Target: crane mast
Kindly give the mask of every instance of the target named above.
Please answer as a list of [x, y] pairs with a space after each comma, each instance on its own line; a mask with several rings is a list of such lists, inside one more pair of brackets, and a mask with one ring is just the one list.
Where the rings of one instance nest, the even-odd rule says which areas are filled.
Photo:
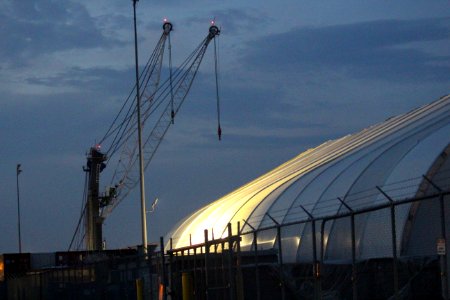
[[102, 232], [103, 219], [99, 214], [99, 182], [100, 174], [106, 166], [104, 162], [107, 158], [105, 154], [101, 153], [99, 147], [92, 147], [87, 158], [87, 167], [83, 170], [88, 173], [88, 190], [86, 206], [85, 227], [85, 236], [86, 248], [88, 251], [97, 250], [101, 250], [103, 241]]
[[[83, 169], [88, 173], [88, 190], [86, 203], [85, 226], [85, 232], [84, 236], [86, 249], [89, 251], [101, 250], [103, 247], [103, 242], [102, 229], [104, 217], [100, 215], [103, 207], [108, 205], [110, 199], [114, 198], [116, 193], [114, 188], [109, 188], [104, 195], [100, 195], [99, 190], [99, 184], [100, 174], [106, 165], [107, 155], [100, 151], [100, 145], [90, 149], [87, 159], [87, 167]], [[152, 98], [159, 85], [163, 56], [165, 47], [165, 43], [172, 29], [172, 24], [166, 21], [163, 25], [163, 32], [146, 67], [139, 79], [142, 87], [142, 91], [140, 95], [143, 100], [142, 107], [151, 106]], [[123, 156], [132, 155], [137, 151], [136, 135], [129, 135], [125, 143], [122, 154]], [[133, 114], [129, 123], [136, 124], [136, 114]]]

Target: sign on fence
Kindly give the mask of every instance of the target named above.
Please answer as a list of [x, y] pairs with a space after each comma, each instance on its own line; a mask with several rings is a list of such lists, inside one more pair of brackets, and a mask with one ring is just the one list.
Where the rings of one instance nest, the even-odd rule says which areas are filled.
[[437, 254], [440, 255], [445, 255], [446, 253], [446, 248], [445, 239], [440, 238], [438, 239], [437, 240]]

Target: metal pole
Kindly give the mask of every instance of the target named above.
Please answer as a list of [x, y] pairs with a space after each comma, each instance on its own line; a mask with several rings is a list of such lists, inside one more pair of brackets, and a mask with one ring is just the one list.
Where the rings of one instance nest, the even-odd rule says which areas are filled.
[[[320, 258], [317, 263], [317, 268], [319, 272], [318, 276], [319, 282], [319, 286], [321, 287], [321, 283], [322, 277], [324, 273], [324, 266], [325, 240], [325, 236], [324, 232], [325, 228], [325, 223], [327, 222], [326, 218], [325, 220], [322, 220], [321, 225], [320, 234], [321, 232], [320, 251]], [[320, 295], [319, 299], [322, 299], [321, 290], [321, 288], [320, 289]]]
[[232, 232], [232, 228], [231, 223], [228, 223], [227, 227], [228, 233], [228, 266], [229, 270], [228, 274], [229, 276], [229, 298], [230, 300], [234, 300], [235, 298], [235, 292], [236, 288], [235, 281], [235, 274], [233, 271], [233, 247]]
[[353, 296], [353, 300], [357, 300], [357, 276], [356, 255], [356, 250], [355, 229], [355, 216], [353, 213], [351, 216], [351, 228], [352, 248], [352, 282]]
[[171, 237], [169, 240], [169, 249], [170, 247], [169, 254], [169, 275], [168, 277], [169, 281], [168, 285], [170, 289], [168, 291], [166, 287], [166, 291], [165, 293], [166, 295], [170, 295], [172, 297], [175, 287], [174, 279], [175, 267], [173, 249], [173, 240]]
[[351, 281], [352, 279], [353, 300], [357, 300], [357, 288], [356, 281], [357, 277], [356, 260], [356, 250], [355, 229], [355, 215], [353, 210], [349, 205], [344, 202], [344, 200], [338, 197], [337, 199], [351, 212], [351, 236], [352, 258], [352, 276]]
[[142, 240], [143, 253], [146, 257], [147, 251], [147, 232], [145, 198], [144, 162], [143, 158], [142, 143], [142, 128], [141, 119], [140, 96], [139, 71], [138, 58], [137, 32], [136, 17], [136, 2], [139, 0], [133, 0], [134, 26], [135, 53], [135, 62], [136, 84], [136, 92], [137, 120], [138, 134], [139, 160], [140, 182], [140, 191], [141, 213]]
[[315, 219], [312, 219], [312, 232], [313, 252], [313, 269], [314, 273], [315, 291], [315, 299], [320, 299], [323, 297], [319, 296], [321, 294], [320, 290], [320, 271], [317, 256], [316, 227], [316, 223]]
[[208, 272], [209, 264], [209, 250], [208, 235], [208, 231], [206, 228], [204, 231], [204, 235], [205, 255], [204, 254], [205, 261], [204, 265], [205, 269], [205, 299], [208, 300], [209, 298], [209, 290], [208, 292], [209, 286], [209, 270]]
[[164, 240], [162, 236], [160, 238], [160, 245], [161, 263], [161, 275], [162, 293], [163, 299], [165, 300], [167, 299], [166, 288], [167, 284], [166, 279], [166, 270], [165, 261], [164, 244]]
[[[442, 295], [445, 300], [449, 299], [448, 294], [448, 282], [447, 275], [448, 277], [447, 270], [447, 250], [446, 250], [444, 255], [441, 255], [442, 275], [441, 274], [442, 280], [441, 279], [442, 289]], [[446, 228], [445, 221], [446, 223], [445, 214], [445, 210], [444, 197], [442, 193], [439, 197], [440, 204], [441, 224], [441, 235], [444, 240], [445, 244], [447, 244], [446, 233]]]
[[20, 202], [19, 183], [19, 174], [23, 171], [20, 169], [21, 165], [22, 164], [17, 164], [16, 172], [17, 186], [17, 199], [18, 217], [18, 237], [19, 253], [22, 253], [21, 237], [21, 233], [20, 208]]
[[254, 242], [254, 251], [255, 269], [256, 284], [257, 294], [257, 300], [261, 300], [260, 283], [259, 271], [258, 256], [258, 250], [257, 231], [253, 230], [254, 238], [253, 236]]
[[449, 298], [448, 293], [448, 284], [447, 251], [446, 227], [445, 208], [444, 197], [442, 189], [438, 186], [430, 179], [427, 176], [423, 175], [423, 178], [439, 192], [440, 211], [441, 227], [441, 237], [444, 241], [445, 251], [444, 255], [440, 255], [441, 281], [441, 291], [443, 299], [447, 300]]
[[396, 229], [395, 208], [395, 204], [393, 199], [383, 191], [380, 187], [376, 186], [376, 187], [390, 202], [391, 225], [392, 243], [393, 265], [394, 287], [394, 295], [395, 299], [400, 299], [399, 293], [398, 276], [398, 263], [397, 252], [396, 233]]
[[279, 263], [279, 274], [281, 289], [281, 298], [282, 300], [286, 299], [285, 285], [283, 275], [284, 277], [283, 270], [283, 255], [282, 251], [281, 230], [281, 226], [270, 214], [266, 213], [266, 214], [272, 221], [276, 226], [277, 234], [278, 249]]
[[254, 253], [255, 274], [256, 288], [256, 299], [259, 300], [261, 299], [260, 287], [259, 272], [258, 267], [259, 269], [258, 262], [258, 249], [257, 244], [258, 246], [257, 237], [257, 230], [249, 223], [244, 219], [243, 220], [245, 224], [246, 224], [252, 229], [253, 233]]
[[316, 235], [316, 229], [315, 224], [316, 220], [310, 212], [305, 209], [301, 204], [300, 206], [302, 209], [308, 216], [312, 224], [312, 236], [313, 258], [313, 267], [314, 289], [314, 299], [321, 299], [321, 288], [319, 278], [320, 273], [318, 261], [317, 263], [317, 256]]
[[390, 209], [391, 215], [392, 236], [393, 255], [394, 263], [394, 270], [393, 268], [394, 276], [394, 287], [395, 299], [399, 299], [398, 275], [398, 265], [397, 267], [398, 262], [397, 255], [396, 234], [396, 227], [395, 210], [395, 206], [392, 204]]

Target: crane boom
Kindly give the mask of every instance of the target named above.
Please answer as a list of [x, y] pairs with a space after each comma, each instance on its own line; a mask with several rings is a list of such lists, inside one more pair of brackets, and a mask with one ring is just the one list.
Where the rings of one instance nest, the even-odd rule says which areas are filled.
[[[151, 95], [149, 105], [145, 111], [146, 115], [145, 119], [150, 115], [154, 108], [153, 100], [163, 97], [163, 100], [170, 97], [171, 101], [166, 104], [163, 110], [150, 133], [145, 140], [143, 146], [145, 170], [153, 158], [164, 137], [173, 121], [174, 116], [178, 113], [192, 85], [209, 44], [221, 32], [217, 26], [212, 25], [206, 38], [202, 41], [201, 45], [192, 56], [193, 60], [184, 71], [178, 70], [174, 77], [176, 81], [175, 83], [170, 82], [170, 93], [167, 93], [167, 89], [160, 89]], [[101, 216], [105, 219], [113, 210], [131, 191], [137, 184], [139, 180], [135, 170], [138, 159], [136, 148], [130, 150], [127, 148], [129, 158], [126, 162], [118, 161], [123, 169], [115, 174], [120, 178], [113, 189], [112, 195], [102, 209]], [[171, 89], [175, 86], [175, 92]]]
[[[172, 24], [166, 21], [163, 26], [163, 33], [145, 69], [140, 76], [140, 86], [142, 87], [141, 98], [143, 100], [141, 104], [142, 118], [142, 122], [143, 127], [150, 114], [154, 96], [159, 87], [160, 77], [165, 46], [168, 37], [170, 42], [170, 33], [172, 30]], [[121, 148], [122, 150], [113, 176], [113, 180], [116, 176], [131, 178], [138, 178], [135, 170], [136, 158], [138, 154], [137, 127], [132, 125], [137, 124], [136, 106], [132, 105], [131, 113], [125, 119], [126, 126], [124, 126], [117, 132], [116, 137], [111, 148]], [[105, 197], [105, 201], [101, 204], [104, 206], [108, 204], [108, 197]]]

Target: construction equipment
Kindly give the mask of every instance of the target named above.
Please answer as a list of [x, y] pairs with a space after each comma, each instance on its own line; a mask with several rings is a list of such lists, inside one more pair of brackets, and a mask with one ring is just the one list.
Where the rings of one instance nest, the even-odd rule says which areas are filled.
[[[91, 148], [88, 158], [88, 165], [85, 169], [89, 176], [86, 201], [78, 225], [69, 247], [71, 250], [76, 235], [81, 233], [81, 218], [86, 218], [84, 234], [79, 240], [84, 240], [87, 250], [101, 250], [102, 236], [101, 232], [103, 221], [127, 196], [139, 182], [137, 129], [135, 97], [134, 101], [130, 101], [135, 90], [135, 86], [99, 144], [108, 145], [107, 149], [103, 154], [98, 147]], [[140, 75], [139, 79], [141, 90], [141, 125], [144, 131], [145, 140], [143, 144], [144, 162], [145, 170], [148, 167], [164, 137], [179, 111], [189, 92], [209, 44], [220, 34], [220, 29], [212, 22], [207, 35], [182, 64], [172, 73], [170, 33], [173, 27], [166, 19], [163, 25], [163, 32], [156, 47]], [[110, 163], [119, 151], [120, 156], [116, 164], [110, 184], [105, 193], [99, 195], [99, 175], [106, 163]], [[160, 84], [163, 58], [166, 40], [169, 42], [169, 78]], [[217, 48], [215, 43], [215, 63], [218, 118], [218, 134], [220, 140], [221, 136], [218, 91], [218, 85]], [[92, 168], [92, 164], [101, 165], [100, 169]], [[152, 123], [150, 116], [158, 115]], [[80, 241], [76, 246], [77, 250], [81, 244]]]

